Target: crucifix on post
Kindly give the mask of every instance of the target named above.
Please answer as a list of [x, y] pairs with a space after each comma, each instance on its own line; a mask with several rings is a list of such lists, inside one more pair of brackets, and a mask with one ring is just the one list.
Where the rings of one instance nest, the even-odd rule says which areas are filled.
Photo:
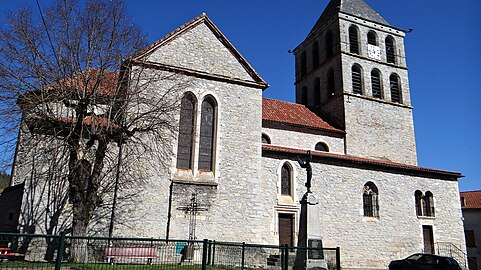
[[311, 193], [310, 187], [311, 189], [312, 172], [312, 168], [310, 163], [312, 160], [312, 156], [311, 151], [307, 151], [308, 155], [308, 159], [307, 157], [306, 161], [302, 161], [298, 156], [297, 159], [297, 160], [299, 164], [301, 167], [306, 169], [307, 179], [305, 185], [307, 189], [307, 192], [305, 193]]
[[[201, 207], [197, 200], [197, 194], [193, 192], [190, 201], [190, 203], [184, 206], [178, 207], [177, 209], [189, 214], [189, 240], [194, 241], [196, 238], [196, 224], [197, 216], [198, 212], [203, 211], [207, 211], [207, 208]], [[185, 260], [192, 260], [194, 257], [194, 249], [193, 242], [189, 242], [188, 244], [183, 247], [181, 253], [182, 255], [181, 260], [181, 264]]]
[[327, 264], [323, 256], [321, 235], [320, 230], [320, 223], [318, 201], [311, 190], [313, 173], [311, 164], [312, 160], [312, 155], [310, 151], [307, 151], [307, 159], [303, 161], [298, 156], [297, 160], [300, 166], [306, 170], [307, 180], [305, 183], [307, 190], [300, 201], [301, 207], [299, 222], [298, 240], [296, 258], [294, 264], [294, 270], [316, 269], [327, 269]]
[[198, 212], [203, 211], [207, 211], [207, 208], [203, 207], [201, 207], [199, 203], [197, 201], [197, 194], [193, 192], [189, 204], [184, 206], [179, 207], [176, 209], [184, 211], [189, 214], [189, 240], [195, 240], [196, 238], [195, 234], [196, 224], [196, 219]]

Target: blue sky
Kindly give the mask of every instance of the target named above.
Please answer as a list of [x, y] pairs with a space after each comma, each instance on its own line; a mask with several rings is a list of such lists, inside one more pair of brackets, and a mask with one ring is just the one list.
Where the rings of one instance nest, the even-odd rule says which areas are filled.
[[[481, 51], [478, 46], [481, 42], [481, 1], [477, 0], [454, 1], [450, 0], [365, 0], [393, 26], [403, 29], [413, 28], [414, 31], [406, 35], [405, 44], [410, 80], [411, 97], [414, 110], [414, 118], [419, 166], [460, 172], [466, 176], [459, 181], [461, 191], [481, 190]], [[240, 1], [228, 0], [126, 0], [127, 9], [132, 18], [148, 36], [150, 42], [159, 39], [184, 23], [205, 12], [255, 69], [270, 85], [263, 96], [288, 101], [294, 101], [294, 56], [287, 51], [295, 48], [305, 37], [320, 15], [327, 4], [327, 0], [244, 0]], [[23, 5], [30, 5], [36, 8], [35, 0], [0, 0], [0, 12], [3, 22], [5, 10], [14, 9]], [[51, 0], [38, 0], [44, 9], [50, 5]]]

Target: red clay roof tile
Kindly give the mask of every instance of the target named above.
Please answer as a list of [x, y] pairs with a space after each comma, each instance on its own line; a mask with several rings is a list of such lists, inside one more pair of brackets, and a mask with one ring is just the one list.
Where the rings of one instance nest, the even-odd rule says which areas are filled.
[[[385, 167], [401, 169], [405, 169], [411, 171], [430, 173], [444, 176], [450, 178], [459, 178], [463, 176], [457, 172], [452, 172], [427, 168], [411, 165], [393, 162], [389, 161], [372, 159], [340, 154], [310, 150], [313, 157], [317, 157], [326, 158], [356, 162], [362, 164], [368, 164], [381, 166]], [[306, 155], [308, 150], [302, 149], [290, 148], [286, 147], [263, 144], [262, 147], [263, 150], [285, 153], [295, 154], [299, 154]]]
[[[462, 205], [462, 209], [481, 209], [481, 190], [476, 190], [478, 191], [474, 191], [460, 192], [460, 194], [461, 198], [465, 198], [464, 199], [464, 205]], [[463, 199], [461, 199], [461, 200], [462, 201]]]
[[345, 133], [343, 131], [335, 128], [330, 125], [320, 117], [310, 110], [305, 106], [300, 104], [292, 103], [273, 99], [263, 98], [262, 105], [262, 119], [264, 120], [288, 124], [305, 127], [315, 128], [330, 131], [341, 133]]

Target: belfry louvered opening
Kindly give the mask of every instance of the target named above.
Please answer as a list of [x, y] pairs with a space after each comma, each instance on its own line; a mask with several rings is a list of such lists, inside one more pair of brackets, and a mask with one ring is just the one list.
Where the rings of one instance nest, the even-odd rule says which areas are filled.
[[333, 47], [334, 49], [333, 40], [333, 35], [331, 30], [329, 30], [326, 32], [325, 39], [325, 58], [327, 59], [333, 56]]
[[357, 65], [352, 66], [352, 81], [353, 93], [358, 94], [362, 94], [363, 85], [362, 84], [362, 71], [360, 66], [356, 64]]
[[318, 43], [319, 42], [315, 41], [312, 47], [312, 58], [313, 68], [317, 68], [319, 65], [319, 48]]
[[373, 97], [380, 98], [382, 98], [382, 92], [381, 86], [382, 86], [381, 82], [381, 78], [380, 71], [376, 69], [375, 69], [371, 71], [371, 75], [372, 93]]
[[376, 46], [378, 45], [377, 40], [377, 36], [375, 32], [373, 31], [369, 31], [367, 36], [368, 40], [368, 44]]
[[359, 49], [359, 45], [358, 30], [356, 26], [351, 26], [349, 29], [349, 38], [350, 48], [350, 52], [356, 54], [360, 54]]
[[393, 73], [390, 77], [390, 84], [391, 96], [391, 100], [392, 102], [401, 103], [401, 102], [400, 83], [398, 75], [394, 74]]
[[386, 47], [386, 58], [388, 63], [396, 63], [395, 50], [395, 43], [393, 37], [389, 36], [388, 36], [385, 41]]

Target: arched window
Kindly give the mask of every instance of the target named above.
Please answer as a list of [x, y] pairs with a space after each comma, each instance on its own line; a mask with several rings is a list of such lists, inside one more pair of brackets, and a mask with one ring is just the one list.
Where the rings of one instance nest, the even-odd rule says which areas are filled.
[[397, 74], [392, 74], [390, 77], [390, 84], [391, 96], [391, 100], [392, 102], [401, 103], [401, 94], [400, 83], [399, 78]]
[[201, 107], [200, 139], [199, 142], [199, 159], [198, 166], [199, 170], [213, 171], [214, 163], [214, 149], [216, 126], [216, 113], [217, 104], [212, 96], [207, 96], [203, 101]]
[[358, 94], [362, 94], [363, 85], [362, 82], [362, 74], [361, 67], [357, 64], [352, 66], [352, 81], [353, 93]]
[[395, 50], [395, 42], [393, 37], [392, 36], [388, 36], [385, 41], [386, 47], [386, 58], [388, 63], [396, 63]]
[[307, 105], [307, 100], [308, 96], [307, 92], [307, 88], [305, 85], [301, 90], [300, 103], [304, 105]]
[[434, 216], [434, 207], [433, 194], [429, 191], [428, 190], [425, 194], [424, 199], [424, 207], [423, 212], [424, 210], [424, 216], [430, 216], [430, 217]]
[[315, 104], [313, 105], [317, 106], [320, 105], [321, 101], [320, 84], [320, 79], [318, 78], [317, 77], [314, 81], [314, 98]]
[[417, 216], [424, 216], [433, 217], [435, 212], [434, 209], [434, 205], [433, 194], [429, 191], [428, 191], [423, 195], [422, 191], [417, 190], [415, 193], [415, 198], [416, 212]]
[[371, 45], [377, 46], [378, 44], [377, 40], [377, 36], [375, 32], [373, 31], [369, 31], [367, 36], [368, 38], [368, 44]]
[[300, 65], [300, 75], [301, 77], [306, 75], [307, 73], [307, 58], [306, 53], [304, 50], [301, 54]]
[[197, 102], [193, 94], [187, 93], [181, 100], [180, 116], [179, 125], [178, 145], [177, 154], [177, 163], [176, 167], [183, 169], [192, 169], [193, 142], [194, 135], [195, 117], [196, 106]]
[[312, 49], [312, 56], [313, 68], [317, 68], [319, 65], [319, 48], [318, 43], [316, 40], [313, 44]]
[[422, 216], [423, 210], [423, 193], [421, 191], [417, 190], [415, 193], [415, 201], [416, 215], [418, 216]]
[[320, 142], [315, 145], [315, 150], [318, 151], [329, 152], [329, 150], [328, 146], [324, 143], [322, 142]]
[[329, 97], [334, 96], [335, 92], [335, 84], [334, 71], [332, 68], [328, 70], [327, 75], [327, 85], [328, 95]]
[[331, 30], [328, 30], [325, 35], [325, 49], [326, 59], [327, 59], [333, 56], [333, 35]]
[[359, 49], [359, 45], [358, 30], [356, 26], [352, 25], [349, 29], [349, 36], [350, 52], [356, 54], [360, 54]]
[[262, 133], [262, 143], [265, 144], [271, 144], [271, 141], [268, 135], [264, 133]]
[[281, 169], [281, 195], [285, 195], [292, 196], [292, 170], [291, 166], [287, 163], [284, 163], [284, 164]]
[[367, 182], [364, 186], [363, 195], [363, 202], [364, 216], [367, 217], [379, 217], [379, 213], [378, 194], [378, 190], [375, 184], [371, 182]]
[[382, 98], [382, 91], [381, 74], [379, 70], [375, 69], [374, 68], [371, 72], [371, 77], [372, 93], [373, 97], [380, 98]]

